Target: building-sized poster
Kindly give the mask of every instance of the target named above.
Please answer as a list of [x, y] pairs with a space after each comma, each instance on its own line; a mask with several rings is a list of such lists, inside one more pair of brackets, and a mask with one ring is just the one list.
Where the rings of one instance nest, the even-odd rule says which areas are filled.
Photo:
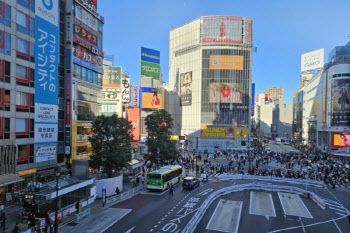
[[184, 106], [191, 106], [192, 100], [192, 71], [189, 72], [180, 74], [180, 91], [181, 105]]

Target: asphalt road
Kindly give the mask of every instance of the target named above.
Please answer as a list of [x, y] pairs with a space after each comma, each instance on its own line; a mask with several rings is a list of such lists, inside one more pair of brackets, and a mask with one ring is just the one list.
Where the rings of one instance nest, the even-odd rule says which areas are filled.
[[[322, 198], [328, 201], [327, 210], [323, 210], [315, 204], [312, 200], [301, 197], [300, 200], [311, 214], [312, 218], [285, 215], [277, 192], [265, 192], [271, 194], [273, 206], [277, 217], [267, 217], [254, 214], [250, 214], [250, 199], [251, 191], [246, 191], [228, 194], [220, 197], [211, 204], [198, 225], [195, 232], [223, 232], [221, 231], [207, 229], [208, 224], [220, 200], [229, 200], [233, 203], [242, 202], [242, 209], [237, 227], [237, 232], [322, 232], [350, 232], [350, 225], [344, 217], [350, 208], [350, 189], [339, 188], [336, 190], [330, 190], [326, 188], [322, 188], [306, 187], [310, 190], [316, 193]], [[194, 190], [182, 190], [181, 186], [177, 185], [174, 190], [174, 195], [170, 197], [168, 192], [158, 193], [154, 193], [146, 191], [137, 195], [130, 199], [112, 206], [111, 208], [131, 209], [132, 211], [115, 224], [108, 228], [105, 232], [137, 233], [154, 232], [181, 232], [187, 224], [208, 195], [214, 191], [231, 185], [252, 182], [244, 180], [236, 181], [211, 181]], [[306, 189], [305, 185], [300, 187]]]
[[265, 145], [265, 150], [270, 147], [271, 151], [280, 152], [290, 152], [292, 150], [298, 152], [300, 151], [298, 150], [293, 147], [289, 145], [284, 145], [283, 143], [279, 145], [276, 145], [274, 141], [271, 140], [268, 147], [266, 147]]

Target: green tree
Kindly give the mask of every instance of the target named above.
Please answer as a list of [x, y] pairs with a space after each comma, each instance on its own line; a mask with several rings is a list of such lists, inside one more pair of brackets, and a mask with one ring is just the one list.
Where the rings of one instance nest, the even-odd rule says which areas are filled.
[[112, 176], [113, 171], [119, 171], [124, 167], [128, 167], [128, 162], [131, 161], [131, 141], [133, 136], [132, 133], [132, 127], [131, 123], [126, 119], [120, 118], [115, 114], [111, 116], [102, 115], [95, 118], [92, 125], [93, 136], [89, 140], [91, 144], [93, 149], [92, 154], [90, 158], [89, 166], [93, 168], [98, 169], [102, 166], [104, 172], [108, 174], [108, 178]]
[[157, 148], [159, 148], [159, 157], [161, 161], [168, 159], [175, 159], [177, 156], [176, 142], [171, 140], [170, 141], [171, 130], [173, 126], [173, 119], [169, 113], [164, 110], [159, 110], [161, 111], [156, 111], [146, 117], [145, 124], [147, 128], [148, 134], [146, 144], [148, 148], [149, 156], [150, 161], [156, 161], [158, 156], [157, 152]]

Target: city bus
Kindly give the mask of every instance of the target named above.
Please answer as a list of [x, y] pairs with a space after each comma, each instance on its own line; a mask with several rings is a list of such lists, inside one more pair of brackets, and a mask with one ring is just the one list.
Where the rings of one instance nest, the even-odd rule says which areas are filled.
[[175, 184], [179, 182], [182, 178], [182, 167], [178, 165], [170, 165], [162, 167], [159, 169], [148, 173], [147, 176], [146, 188], [152, 190], [163, 190], [167, 189], [169, 183]]

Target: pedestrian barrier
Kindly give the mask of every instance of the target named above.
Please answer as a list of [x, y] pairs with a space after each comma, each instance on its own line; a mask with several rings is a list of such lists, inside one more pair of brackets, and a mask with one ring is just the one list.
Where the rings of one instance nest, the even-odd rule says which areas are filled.
[[134, 188], [133, 189], [122, 193], [118, 195], [114, 195], [107, 198], [106, 199], [106, 204], [109, 204], [117, 201], [121, 201], [127, 199], [134, 194], [141, 190], [145, 188], [145, 185], [139, 185], [138, 187]]
[[224, 174], [219, 176], [221, 179], [222, 180], [226, 180], [243, 179], [252, 180], [265, 181], [270, 181], [288, 183], [297, 184], [308, 185], [318, 187], [322, 187], [323, 183], [323, 182], [313, 180], [305, 179], [297, 179], [285, 178], [268, 176], [264, 176], [244, 175], [228, 175]]
[[309, 195], [312, 200], [323, 209], [325, 209], [325, 202], [319, 197], [314, 193], [300, 188], [289, 186], [276, 185], [270, 184], [266, 184], [251, 183], [247, 184], [235, 185], [218, 190], [209, 195], [206, 199], [198, 209], [197, 211], [188, 223], [182, 232], [183, 233], [192, 233], [195, 229], [197, 225], [200, 221], [205, 212], [212, 202], [221, 196], [233, 192], [237, 192], [247, 190], [255, 190], [274, 191], [278, 191], [291, 192], [296, 193], [302, 195]]
[[83, 217], [89, 216], [91, 212], [90, 208], [89, 208], [85, 210], [78, 214], [77, 213], [77, 218], [76, 219], [79, 224], [79, 222]]

